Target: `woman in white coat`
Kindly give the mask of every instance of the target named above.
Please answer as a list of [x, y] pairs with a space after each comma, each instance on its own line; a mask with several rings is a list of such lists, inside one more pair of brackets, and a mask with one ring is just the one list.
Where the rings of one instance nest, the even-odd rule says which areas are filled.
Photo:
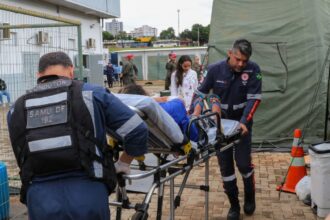
[[197, 73], [193, 70], [191, 69], [192, 63], [191, 59], [188, 55], [184, 55], [180, 57], [178, 62], [176, 71], [172, 73], [171, 78], [171, 87], [170, 85], [171, 96], [178, 96], [183, 98], [187, 112], [188, 112], [191, 104], [192, 99], [194, 92], [197, 88], [198, 84]]

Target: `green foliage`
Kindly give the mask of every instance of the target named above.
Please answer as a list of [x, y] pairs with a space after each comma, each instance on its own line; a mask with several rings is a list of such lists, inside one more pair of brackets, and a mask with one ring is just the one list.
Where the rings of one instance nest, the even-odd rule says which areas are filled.
[[208, 42], [210, 29], [210, 25], [204, 26], [200, 24], [194, 24], [191, 29], [192, 30], [186, 29], [180, 33], [180, 40], [186, 40], [191, 39], [189, 40], [198, 41], [199, 39], [200, 45], [202, 45]]
[[185, 29], [184, 31], [180, 33], [180, 39], [192, 39], [192, 31], [188, 29]]
[[119, 32], [116, 36], [116, 39], [124, 40], [128, 40], [132, 39], [132, 37], [127, 35], [128, 34], [124, 31]]
[[173, 27], [169, 27], [167, 30], [163, 30], [160, 34], [160, 39], [173, 39], [177, 38], [175, 36], [175, 32]]
[[110, 32], [104, 31], [102, 32], [103, 36], [103, 40], [113, 40], [114, 38], [114, 37]]
[[194, 41], [198, 41], [199, 39], [200, 45], [202, 45], [208, 42], [210, 29], [210, 25], [204, 27], [203, 25], [199, 24], [194, 24], [192, 27], [192, 40]]

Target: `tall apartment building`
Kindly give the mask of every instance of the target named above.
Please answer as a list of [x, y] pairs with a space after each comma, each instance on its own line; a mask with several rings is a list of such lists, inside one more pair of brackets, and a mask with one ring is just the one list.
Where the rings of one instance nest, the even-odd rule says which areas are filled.
[[136, 38], [137, 37], [151, 37], [155, 36], [156, 38], [157, 34], [157, 28], [154, 28], [147, 25], [143, 25], [142, 27], [136, 28], [132, 31], [131, 32], [130, 34], [131, 36]]
[[106, 31], [110, 32], [114, 36], [118, 34], [118, 33], [123, 31], [123, 22], [118, 21], [115, 19], [114, 18], [111, 22], [107, 22], [105, 23], [105, 27]]

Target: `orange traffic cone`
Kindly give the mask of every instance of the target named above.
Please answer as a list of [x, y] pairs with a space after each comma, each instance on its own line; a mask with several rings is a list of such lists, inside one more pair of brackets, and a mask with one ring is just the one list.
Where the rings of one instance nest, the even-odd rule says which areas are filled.
[[305, 176], [307, 175], [304, 158], [304, 152], [303, 148], [299, 145], [299, 140], [301, 137], [301, 130], [297, 128], [294, 132], [294, 136], [292, 148], [291, 153], [291, 162], [287, 175], [285, 179], [285, 183], [282, 185], [277, 187], [277, 190], [282, 190], [280, 191], [295, 193], [295, 187], [298, 182]]

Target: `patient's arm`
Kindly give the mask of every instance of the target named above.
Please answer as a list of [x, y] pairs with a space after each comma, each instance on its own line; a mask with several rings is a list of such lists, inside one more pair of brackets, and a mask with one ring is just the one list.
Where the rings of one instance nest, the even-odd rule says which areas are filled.
[[209, 101], [211, 106], [211, 110], [212, 112], [216, 112], [220, 114], [221, 117], [221, 113], [220, 102], [219, 97], [216, 95], [212, 94], [211, 96], [210, 94]]
[[120, 157], [120, 160], [123, 162], [130, 164], [134, 158], [134, 157], [129, 155], [125, 152], [123, 152]]

